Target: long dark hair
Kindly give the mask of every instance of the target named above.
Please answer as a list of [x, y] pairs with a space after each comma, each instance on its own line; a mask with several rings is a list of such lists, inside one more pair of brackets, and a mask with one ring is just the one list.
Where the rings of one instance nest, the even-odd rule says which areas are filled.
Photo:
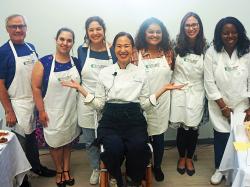
[[222, 18], [216, 25], [214, 33], [214, 37], [213, 41], [214, 47], [217, 52], [221, 52], [221, 51], [224, 46], [223, 42], [222, 41], [221, 35], [224, 25], [229, 24], [233, 24], [236, 28], [238, 35], [238, 40], [236, 44], [235, 48], [237, 48], [237, 56], [240, 57], [249, 52], [249, 47], [250, 43], [249, 39], [246, 34], [246, 31], [243, 25], [237, 18], [233, 17], [224, 17], [226, 18]]
[[[202, 22], [200, 18], [196, 13], [192, 12], [188, 12], [183, 18], [181, 22], [179, 35], [178, 33], [177, 38], [177, 40], [175, 49], [176, 53], [180, 55], [182, 57], [186, 55], [188, 52], [189, 54], [191, 49], [193, 53], [199, 55], [204, 54], [205, 50], [206, 42], [205, 36], [204, 38], [203, 26]], [[189, 17], [193, 17], [196, 19], [197, 19], [199, 26], [199, 32], [196, 38], [195, 43], [193, 47], [191, 47], [188, 37], [185, 32], [185, 24], [187, 20]]]
[[90, 43], [88, 35], [88, 31], [87, 33], [90, 24], [94, 21], [98, 22], [103, 29], [104, 33], [104, 41], [105, 39], [106, 27], [104, 22], [103, 19], [98, 16], [94, 16], [90, 17], [86, 20], [85, 25], [85, 31], [86, 33], [84, 37], [84, 43], [88, 44]]
[[171, 49], [170, 40], [169, 34], [163, 22], [156, 18], [152, 17], [145, 20], [140, 27], [135, 39], [135, 45], [137, 49], [138, 50], [147, 49], [148, 44], [147, 43], [145, 37], [145, 33], [148, 28], [151, 24], [156, 24], [160, 26], [162, 33], [162, 40], [158, 45], [159, 49], [163, 50], [165, 52]]

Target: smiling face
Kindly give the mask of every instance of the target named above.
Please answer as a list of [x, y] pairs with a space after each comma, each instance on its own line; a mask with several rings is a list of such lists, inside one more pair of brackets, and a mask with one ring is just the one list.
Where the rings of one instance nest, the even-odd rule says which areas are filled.
[[145, 34], [145, 39], [148, 45], [151, 46], [149, 45], [153, 46], [157, 46], [162, 40], [162, 32], [161, 27], [157, 24], [152, 24], [146, 29]]
[[21, 16], [17, 16], [8, 20], [6, 27], [8, 33], [11, 41], [15, 44], [20, 44], [24, 43], [24, 40], [26, 36], [27, 27], [24, 18]]
[[72, 49], [74, 43], [73, 38], [73, 36], [71, 32], [66, 31], [62, 31], [58, 36], [56, 40], [56, 46], [57, 52], [64, 55], [68, 55], [69, 54], [71, 49]]
[[105, 35], [103, 27], [96, 21], [92, 21], [89, 25], [87, 31], [87, 35], [91, 43], [98, 44], [98, 43], [102, 43], [104, 39]]
[[132, 55], [133, 49], [132, 43], [131, 43], [130, 39], [126, 36], [120, 36], [117, 40], [115, 46], [114, 45], [115, 49], [115, 53], [118, 60], [118, 63], [127, 64], [129, 63]]
[[238, 33], [236, 28], [235, 25], [231, 24], [228, 23], [223, 26], [221, 34], [221, 38], [225, 48], [231, 50], [233, 50], [235, 47], [238, 41]]
[[186, 36], [187, 36], [190, 41], [194, 41], [199, 33], [200, 29], [198, 21], [195, 17], [192, 16], [188, 18], [185, 23], [184, 27]]

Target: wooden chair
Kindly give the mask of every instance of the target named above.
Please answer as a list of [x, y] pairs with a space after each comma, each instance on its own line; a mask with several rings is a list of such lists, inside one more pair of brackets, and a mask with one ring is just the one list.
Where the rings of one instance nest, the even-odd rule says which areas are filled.
[[[100, 180], [99, 187], [109, 187], [109, 181], [110, 177], [108, 172], [106, 168], [104, 163], [101, 160], [100, 165]], [[151, 157], [150, 162], [147, 167], [146, 170], [145, 180], [142, 181], [142, 187], [152, 187], [152, 159]], [[149, 142], [148, 144], [150, 148], [152, 154], [153, 153], [153, 149], [151, 144]], [[101, 147], [101, 152], [104, 152], [104, 149], [102, 144]]]

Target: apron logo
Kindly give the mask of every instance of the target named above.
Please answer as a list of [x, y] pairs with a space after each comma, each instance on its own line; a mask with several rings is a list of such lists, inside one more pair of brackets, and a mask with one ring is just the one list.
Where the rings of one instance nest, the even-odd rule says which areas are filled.
[[194, 59], [184, 58], [184, 61], [187, 62], [194, 64], [196, 64], [198, 60], [199, 59]]
[[160, 66], [160, 64], [156, 63], [158, 64], [148, 64], [144, 66], [148, 69], [151, 68], [161, 67]]
[[229, 72], [234, 71], [238, 69], [238, 66], [235, 66], [231, 67], [227, 66], [223, 69], [225, 69], [225, 71]]
[[25, 65], [33, 65], [35, 61], [33, 60], [29, 61], [26, 61], [22, 63]]
[[72, 79], [71, 75], [67, 75], [69, 76], [59, 77], [58, 80], [59, 82], [64, 81], [70, 81]]
[[90, 67], [92, 68], [101, 69], [108, 66], [105, 65], [93, 64], [92, 63]]

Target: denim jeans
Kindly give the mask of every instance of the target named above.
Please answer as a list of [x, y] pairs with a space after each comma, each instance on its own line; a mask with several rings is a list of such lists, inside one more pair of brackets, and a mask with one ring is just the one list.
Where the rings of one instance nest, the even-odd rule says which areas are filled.
[[100, 153], [99, 148], [92, 144], [94, 141], [96, 137], [95, 134], [95, 129], [86, 128], [82, 128], [83, 142], [85, 143], [87, 154], [89, 158], [90, 164], [92, 169], [99, 169], [99, 165]]

